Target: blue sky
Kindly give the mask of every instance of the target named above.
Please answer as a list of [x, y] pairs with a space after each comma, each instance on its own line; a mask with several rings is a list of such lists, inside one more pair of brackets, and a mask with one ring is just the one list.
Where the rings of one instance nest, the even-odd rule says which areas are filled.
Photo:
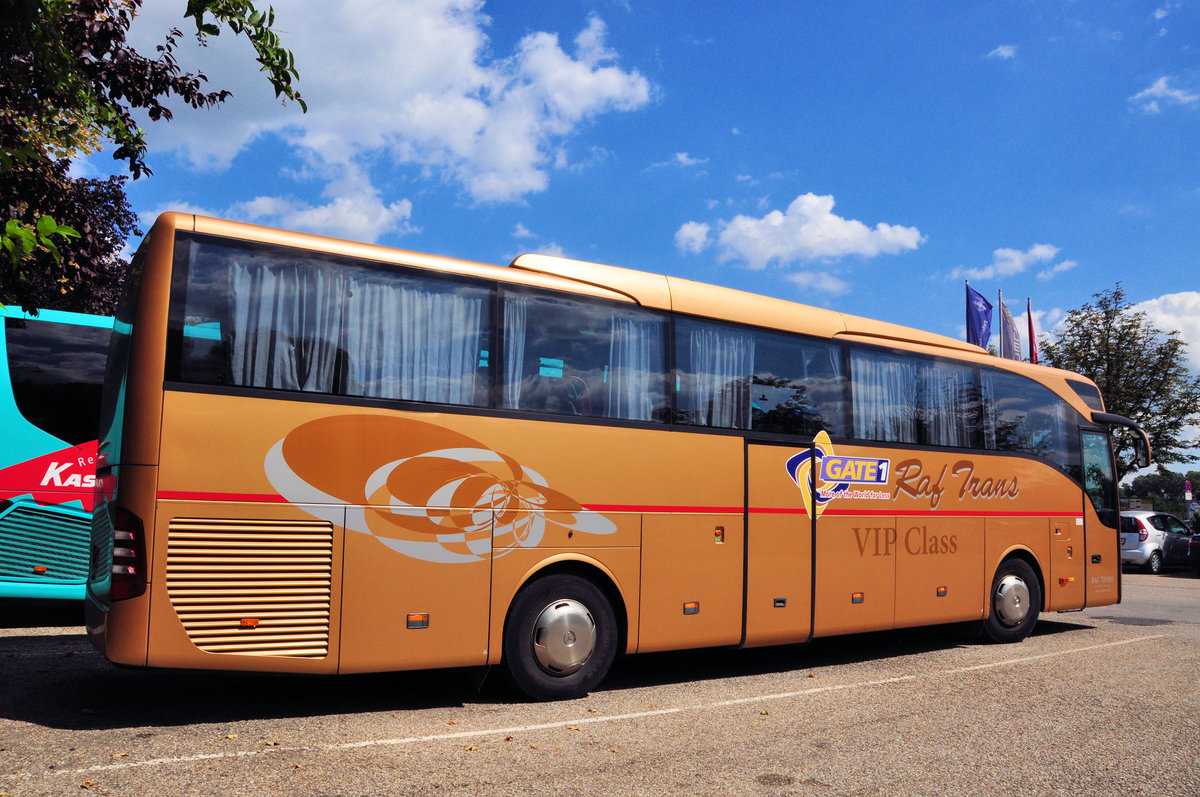
[[[184, 53], [184, 62], [236, 96], [216, 111], [179, 110], [172, 123], [147, 125], [154, 176], [129, 184], [130, 198], [146, 224], [162, 210], [177, 209], [496, 263], [528, 250], [688, 277], [963, 337], [965, 279], [991, 299], [1002, 289], [1024, 335], [1026, 297], [1031, 297], [1039, 332], [1116, 281], [1162, 328], [1182, 331], [1200, 372], [1200, 0], [1102, 3], [1020, 0], [980, 3], [739, 3], [415, 0], [389, 2], [277, 0], [277, 25], [296, 58], [309, 114], [276, 103], [246, 44], [226, 34]], [[150, 0], [132, 35], [147, 52], [182, 16], [183, 0]], [[103, 153], [83, 168], [94, 174], [112, 168]]]

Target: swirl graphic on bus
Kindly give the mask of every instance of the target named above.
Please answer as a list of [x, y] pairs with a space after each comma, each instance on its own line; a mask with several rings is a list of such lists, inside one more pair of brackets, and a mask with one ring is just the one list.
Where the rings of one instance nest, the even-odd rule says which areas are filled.
[[420, 560], [443, 563], [478, 562], [539, 545], [549, 529], [600, 535], [615, 533], [616, 527], [607, 517], [584, 509], [577, 500], [551, 487], [541, 474], [465, 435], [428, 423], [371, 414], [318, 419], [297, 427], [272, 447], [264, 464], [269, 482], [284, 498], [316, 516], [356, 532], [370, 534], [392, 550]]

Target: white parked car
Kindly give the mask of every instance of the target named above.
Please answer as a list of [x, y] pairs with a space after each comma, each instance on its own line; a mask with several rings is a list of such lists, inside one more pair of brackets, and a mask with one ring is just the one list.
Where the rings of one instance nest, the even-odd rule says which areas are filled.
[[1121, 512], [1121, 564], [1138, 566], [1150, 573], [1159, 573], [1164, 566], [1183, 565], [1187, 563], [1189, 544], [1193, 535], [1191, 529], [1181, 520], [1173, 515], [1149, 511]]

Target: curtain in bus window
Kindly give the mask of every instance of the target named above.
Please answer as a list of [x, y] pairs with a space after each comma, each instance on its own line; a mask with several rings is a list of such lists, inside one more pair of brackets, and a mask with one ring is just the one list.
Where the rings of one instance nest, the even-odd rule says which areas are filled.
[[662, 387], [663, 375], [662, 352], [664, 325], [659, 319], [641, 319], [625, 313], [613, 312], [612, 319], [607, 387], [606, 417], [651, 421], [654, 409], [662, 404]]
[[857, 438], [869, 440], [914, 443], [918, 441], [918, 424], [919, 360], [872, 350], [854, 349], [851, 354], [853, 431]]
[[345, 314], [344, 349], [348, 363], [346, 394], [454, 404], [472, 404], [475, 400], [479, 353], [478, 348], [483, 302], [480, 292], [460, 293], [404, 280], [391, 281], [371, 277], [349, 280]]
[[975, 445], [978, 405], [975, 369], [971, 367], [955, 365], [946, 362], [926, 361], [921, 364], [923, 389], [922, 402], [925, 415], [924, 424], [925, 444], [958, 447], [970, 447]]
[[346, 289], [344, 277], [329, 269], [303, 265], [266, 266], [235, 263], [231, 268], [233, 328], [230, 350], [230, 368], [234, 384], [278, 389], [323, 392], [333, 392], [338, 359], [337, 340], [342, 321], [343, 299]]
[[528, 311], [528, 297], [521, 294], [510, 293], [505, 296], [503, 325], [504, 335], [504, 369], [503, 406], [508, 409], [519, 409], [525, 352], [526, 326]]
[[748, 429], [751, 424], [751, 382], [754, 371], [755, 341], [752, 335], [733, 328], [699, 324], [691, 326], [688, 343], [690, 373], [688, 382], [690, 387], [682, 401], [688, 422], [700, 425], [729, 428]]

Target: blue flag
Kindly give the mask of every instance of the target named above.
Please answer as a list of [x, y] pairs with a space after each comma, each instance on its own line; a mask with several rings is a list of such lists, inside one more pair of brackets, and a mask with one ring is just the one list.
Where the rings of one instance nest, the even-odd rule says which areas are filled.
[[983, 295], [971, 288], [968, 283], [966, 287], [966, 310], [967, 342], [976, 345], [986, 348], [989, 337], [992, 318], [992, 305]]

